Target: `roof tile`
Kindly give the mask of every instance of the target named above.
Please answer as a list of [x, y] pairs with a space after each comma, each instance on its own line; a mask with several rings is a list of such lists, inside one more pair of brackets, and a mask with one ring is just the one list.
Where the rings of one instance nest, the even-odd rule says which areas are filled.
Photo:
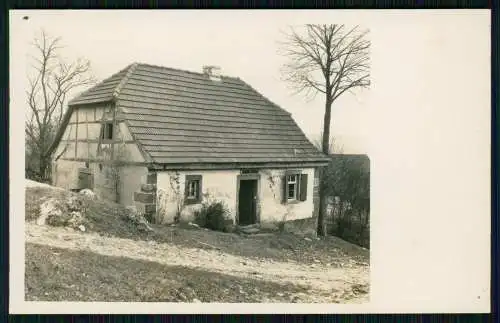
[[238, 78], [222, 76], [220, 81], [214, 81], [204, 74], [145, 64], [135, 63], [107, 79], [70, 102], [71, 105], [99, 102], [115, 99], [129, 126], [129, 130], [145, 152], [157, 163], [164, 164], [193, 163], [251, 163], [294, 162], [324, 162], [328, 159], [310, 143], [288, 112], [284, 110], [259, 93], [249, 85]]

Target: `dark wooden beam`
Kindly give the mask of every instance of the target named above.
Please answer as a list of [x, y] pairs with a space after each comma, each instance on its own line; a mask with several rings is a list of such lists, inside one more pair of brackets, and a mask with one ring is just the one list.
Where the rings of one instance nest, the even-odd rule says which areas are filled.
[[[105, 120], [91, 121], [79, 122], [79, 124], [85, 124], [83, 123], [94, 124], [100, 124], [113, 121], [111, 120], [113, 119], [108, 119], [110, 120]], [[125, 120], [121, 118], [117, 118], [116, 121], [116, 122], [120, 123], [125, 121]], [[77, 122], [69, 122], [68, 125], [72, 125], [77, 124]]]
[[[67, 140], [61, 140], [61, 142], [70, 142], [77, 143], [75, 142], [90, 143], [99, 143], [99, 139], [77, 139], [79, 140], [74, 139], [71, 139]], [[111, 142], [118, 143], [132, 144], [136, 144], [138, 143], [132, 140], [128, 140], [124, 141], [120, 140], [114, 140], [116, 141], [109, 140], [111, 141], [106, 141], [102, 143], [109, 144], [113, 143]]]
[[102, 159], [90, 158], [64, 158], [62, 157], [58, 159], [60, 160], [69, 161], [79, 162], [100, 163], [104, 165], [108, 165], [129, 166], [142, 166], [147, 167], [150, 165], [147, 163], [141, 162], [119, 161], [114, 161]]
[[251, 168], [266, 169], [270, 168], [277, 169], [302, 168], [312, 168], [325, 166], [328, 164], [324, 162], [308, 162], [306, 163], [246, 163], [236, 164], [232, 163], [208, 164], [152, 164], [150, 168], [157, 170], [227, 170], [234, 169]]

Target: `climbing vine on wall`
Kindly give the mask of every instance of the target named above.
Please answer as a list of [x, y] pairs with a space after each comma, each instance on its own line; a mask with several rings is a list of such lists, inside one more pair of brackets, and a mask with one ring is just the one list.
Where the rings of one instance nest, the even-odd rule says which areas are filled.
[[156, 220], [160, 223], [162, 223], [164, 218], [166, 217], [166, 206], [168, 202], [168, 195], [167, 191], [161, 188], [157, 188], [157, 213], [158, 219]]
[[273, 175], [273, 173], [271, 171], [267, 170], [263, 170], [262, 172], [265, 176], [268, 182], [269, 187], [273, 195], [273, 197], [275, 200], [279, 200], [279, 194], [277, 194], [279, 191], [278, 183], [279, 183], [280, 176], [278, 175]]
[[173, 194], [172, 202], [174, 202], [176, 206], [176, 213], [174, 217], [174, 222], [179, 222], [183, 207], [184, 207], [184, 200], [180, 185], [180, 176], [179, 172], [175, 171], [176, 172], [169, 172], [169, 181], [171, 190]]
[[180, 176], [179, 172], [174, 171], [172, 172], [168, 172], [169, 189], [168, 190], [157, 187], [157, 210], [159, 219], [158, 220], [161, 224], [168, 216], [167, 205], [175, 205], [175, 209], [174, 222], [179, 222], [182, 211], [184, 207], [184, 196], [182, 193], [180, 182]]
[[115, 147], [114, 157], [111, 161], [109, 169], [109, 178], [111, 179], [114, 191], [115, 191], [115, 196], [116, 202], [120, 202], [121, 197], [120, 192], [122, 186], [121, 171], [121, 163], [129, 158], [129, 152], [126, 147], [126, 144], [122, 141], [121, 143], [117, 143]]
[[[276, 205], [281, 205], [281, 188], [280, 184], [282, 176], [279, 174], [277, 175], [268, 170], [264, 170], [263, 172], [266, 177], [270, 189], [273, 195], [273, 198], [277, 201]], [[279, 206], [276, 210], [277, 214], [282, 213], [284, 214], [278, 224], [280, 231], [284, 231], [284, 226], [290, 215], [292, 210], [292, 205], [287, 203], [285, 207], [284, 213], [283, 210], [278, 210]]]

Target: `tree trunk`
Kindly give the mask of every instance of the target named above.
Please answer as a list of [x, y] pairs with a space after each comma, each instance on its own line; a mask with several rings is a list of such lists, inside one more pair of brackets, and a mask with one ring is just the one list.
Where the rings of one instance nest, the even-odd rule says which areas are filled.
[[[327, 201], [326, 191], [323, 183], [324, 177], [324, 170], [321, 170], [320, 173], [319, 201], [319, 206], [318, 223], [317, 234], [320, 236], [325, 236], [326, 234], [325, 220]], [[327, 95], [325, 106], [325, 110], [323, 126], [322, 147], [322, 152], [327, 155], [331, 154], [330, 153], [330, 133], [331, 111], [331, 107], [332, 103], [329, 97]]]
[[322, 181], [323, 176], [321, 175], [323, 172], [321, 169], [320, 174], [319, 196], [318, 224], [317, 232], [318, 236], [322, 237], [326, 236], [326, 226], [325, 222], [326, 212], [326, 205], [327, 200], [325, 192], [325, 187]]
[[322, 152], [327, 155], [332, 152], [330, 152], [330, 135], [331, 113], [331, 109], [332, 103], [331, 101], [327, 96], [325, 106], [325, 111], [323, 125], [322, 147]]
[[39, 170], [40, 181], [44, 183], [48, 182], [47, 181], [47, 172], [48, 164], [47, 159], [45, 156], [41, 155], [40, 157]]

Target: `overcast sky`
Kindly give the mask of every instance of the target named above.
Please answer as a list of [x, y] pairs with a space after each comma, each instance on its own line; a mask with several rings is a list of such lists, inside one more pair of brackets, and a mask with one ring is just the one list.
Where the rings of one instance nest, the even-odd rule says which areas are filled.
[[[64, 48], [61, 52], [68, 61], [81, 56], [91, 61], [94, 74], [100, 81], [133, 62], [140, 62], [200, 72], [203, 65], [219, 65], [222, 74], [241, 78], [278, 105], [292, 113], [293, 117], [309, 138], [317, 138], [321, 130], [324, 110], [324, 98], [319, 95], [312, 102], [299, 95], [292, 95], [292, 90], [280, 78], [280, 67], [285, 59], [278, 54], [278, 41], [283, 40], [282, 33], [291, 25], [299, 25], [307, 22], [307, 11], [282, 12], [256, 11], [217, 11], [213, 10], [197, 11], [157, 11], [142, 10], [84, 11], [11, 11], [10, 33], [11, 69], [11, 106], [22, 106], [25, 101], [29, 55], [33, 53], [31, 42], [42, 28], [52, 37], [61, 37]], [[362, 90], [354, 96], [346, 92], [334, 105], [332, 115], [332, 134], [342, 143], [345, 152], [366, 152], [364, 124], [366, 118], [365, 107], [370, 90]], [[360, 24], [351, 14], [350, 24]], [[362, 25], [365, 29], [371, 26]]]

